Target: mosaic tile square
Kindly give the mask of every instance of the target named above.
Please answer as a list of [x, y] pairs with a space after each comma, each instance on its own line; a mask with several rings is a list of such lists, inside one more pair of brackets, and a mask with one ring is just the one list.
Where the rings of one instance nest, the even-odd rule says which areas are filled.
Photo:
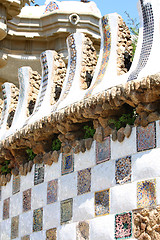
[[15, 216], [17, 217], [12, 217], [11, 222], [11, 239], [13, 239], [18, 238], [19, 232], [19, 216]]
[[77, 226], [76, 233], [76, 240], [89, 240], [89, 223], [87, 222], [79, 222]]
[[8, 198], [4, 200], [3, 205], [3, 220], [8, 219], [9, 218], [9, 214], [10, 202], [10, 198]]
[[96, 142], [96, 163], [98, 164], [109, 160], [111, 155], [110, 140], [110, 136], [108, 137], [106, 137], [102, 143]]
[[69, 153], [71, 154], [63, 154], [62, 159], [62, 165], [61, 167], [62, 171], [62, 175], [70, 173], [74, 171], [74, 160], [73, 153]]
[[126, 156], [128, 157], [118, 159], [117, 161], [116, 159], [115, 166], [115, 175], [116, 183], [119, 184], [123, 184], [131, 181], [131, 158], [130, 156]]
[[130, 212], [128, 213], [124, 213], [115, 215], [115, 239], [123, 239], [130, 238], [132, 235], [132, 213]]
[[61, 224], [69, 222], [72, 218], [73, 201], [73, 200], [74, 199], [69, 199], [65, 200], [61, 202]]
[[21, 240], [30, 240], [30, 236], [28, 235], [21, 237]]
[[58, 185], [58, 179], [54, 180], [48, 182], [47, 191], [47, 204], [53, 203], [57, 201], [57, 197]]
[[16, 176], [13, 176], [13, 182], [12, 189], [12, 193], [15, 194], [19, 192], [20, 190], [20, 175]]
[[2, 195], [1, 189], [1, 185], [0, 188], [0, 202], [1, 200], [1, 193]]
[[153, 123], [151, 123], [146, 127], [145, 128], [141, 127], [137, 127], [137, 150], [138, 152], [151, 149], [156, 147], [156, 125], [154, 121]]
[[27, 212], [27, 211], [31, 210], [31, 189], [29, 189], [23, 192], [23, 212]]
[[156, 180], [154, 179], [152, 180], [147, 180], [140, 182], [137, 183], [137, 207], [140, 208], [155, 206], [156, 204]]
[[77, 187], [78, 195], [80, 195], [91, 191], [91, 168], [87, 168], [87, 169], [82, 170], [78, 172], [78, 176]]
[[34, 210], [33, 215], [33, 232], [41, 231], [43, 228], [43, 208], [39, 208], [39, 209]]
[[107, 190], [99, 191], [100, 192], [95, 192], [95, 216], [104, 215], [109, 214], [110, 208], [110, 191], [108, 188]]
[[57, 229], [55, 228], [53, 228], [46, 231], [46, 240], [57, 240]]
[[35, 164], [34, 180], [34, 185], [37, 185], [43, 182], [44, 182], [44, 164]]

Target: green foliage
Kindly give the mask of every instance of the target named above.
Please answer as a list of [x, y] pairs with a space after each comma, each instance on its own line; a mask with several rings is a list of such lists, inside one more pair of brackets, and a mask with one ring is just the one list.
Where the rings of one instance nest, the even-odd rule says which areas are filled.
[[26, 152], [28, 156], [28, 160], [31, 161], [35, 158], [36, 154], [34, 153], [32, 149], [28, 148], [27, 147]]
[[129, 14], [125, 11], [125, 13], [127, 16], [128, 21], [127, 24], [129, 27], [129, 29], [132, 35], [132, 48], [133, 46], [132, 55], [132, 61], [135, 53], [135, 52], [138, 40], [139, 30], [139, 21], [138, 23], [136, 17], [135, 19], [131, 18]]
[[53, 140], [52, 145], [52, 151], [56, 151], [54, 150], [59, 151], [61, 147], [61, 141], [57, 138]]
[[133, 111], [129, 113], [125, 113], [120, 116], [118, 120], [114, 119], [110, 119], [108, 122], [109, 126], [111, 124], [113, 124], [116, 129], [118, 130], [122, 127], [124, 127], [128, 124], [130, 125], [134, 125], [134, 123], [136, 116], [134, 108]]
[[8, 167], [10, 162], [11, 161], [5, 160], [3, 164], [2, 165], [1, 169], [0, 170], [1, 170], [1, 174], [5, 174], [5, 175], [11, 172], [11, 169]]
[[90, 138], [94, 138], [93, 137], [95, 133], [95, 129], [91, 126], [85, 125], [83, 128], [85, 132], [84, 135], [84, 139]]

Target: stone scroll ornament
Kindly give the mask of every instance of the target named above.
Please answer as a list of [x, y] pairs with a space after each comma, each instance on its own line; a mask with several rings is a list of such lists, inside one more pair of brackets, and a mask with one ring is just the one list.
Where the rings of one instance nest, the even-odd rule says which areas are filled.
[[30, 85], [31, 71], [32, 71], [30, 67], [21, 67], [23, 68], [19, 68], [18, 73], [19, 84], [20, 86], [18, 102], [14, 116], [11, 127], [6, 131], [6, 133], [5, 137], [9, 137], [8, 136], [13, 134], [14, 133], [22, 127], [27, 118], [27, 112], [29, 93], [30, 89]]

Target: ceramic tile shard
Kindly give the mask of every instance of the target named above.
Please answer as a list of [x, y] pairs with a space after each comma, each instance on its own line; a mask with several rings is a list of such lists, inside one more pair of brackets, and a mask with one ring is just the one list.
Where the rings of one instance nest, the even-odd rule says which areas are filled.
[[95, 216], [97, 216], [109, 214], [110, 208], [110, 191], [108, 188], [107, 190], [99, 191], [100, 192], [95, 192]]
[[47, 204], [53, 203], [57, 201], [57, 197], [58, 185], [58, 179], [54, 180], [48, 182], [47, 191]]
[[13, 182], [12, 189], [12, 193], [15, 194], [19, 192], [20, 190], [20, 175], [16, 176], [13, 176]]
[[57, 229], [55, 228], [53, 228], [46, 231], [46, 240], [57, 240]]
[[19, 232], [19, 216], [15, 216], [17, 217], [12, 217], [11, 222], [11, 239], [13, 239], [18, 238]]
[[132, 213], [130, 212], [128, 213], [124, 213], [115, 215], [115, 239], [123, 239], [130, 238], [132, 235]]
[[116, 159], [115, 166], [115, 175], [116, 183], [119, 184], [123, 184], [131, 181], [131, 158], [130, 156], [126, 156], [128, 157], [118, 159], [117, 161]]
[[35, 168], [34, 179], [34, 185], [37, 185], [43, 182], [44, 182], [44, 164], [35, 164]]
[[31, 189], [29, 189], [23, 192], [23, 212], [27, 212], [27, 211], [31, 210]]
[[43, 228], [43, 208], [39, 208], [39, 209], [34, 210], [33, 215], [33, 232], [41, 231]]
[[77, 187], [78, 195], [84, 194], [85, 193], [90, 192], [91, 188], [91, 168], [87, 168], [87, 169], [82, 170], [78, 172], [78, 180]]
[[9, 217], [10, 203], [10, 198], [8, 198], [4, 200], [3, 205], [3, 220], [10, 218]]
[[73, 204], [73, 199], [68, 199], [61, 202], [61, 224], [69, 222], [72, 218]]
[[30, 236], [28, 235], [21, 237], [21, 240], [30, 240]]
[[102, 143], [100, 143], [96, 142], [96, 163], [98, 164], [108, 160], [110, 160], [111, 153], [110, 144], [110, 136], [108, 137], [106, 137]]
[[62, 161], [62, 165], [61, 167], [62, 171], [62, 175], [64, 175], [70, 173], [74, 171], [74, 160], [72, 152], [71, 154], [63, 154]]
[[89, 240], [89, 223], [87, 222], [79, 222], [77, 226], [76, 236], [76, 240]]

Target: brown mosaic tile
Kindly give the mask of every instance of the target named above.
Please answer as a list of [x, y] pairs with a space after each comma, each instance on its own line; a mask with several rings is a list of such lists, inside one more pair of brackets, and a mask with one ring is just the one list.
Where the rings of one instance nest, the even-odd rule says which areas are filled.
[[116, 183], [119, 184], [123, 184], [129, 182], [131, 182], [131, 158], [130, 156], [126, 156], [128, 157], [118, 159], [117, 161], [116, 159], [115, 166], [115, 175]]
[[33, 232], [41, 231], [43, 228], [43, 208], [39, 208], [39, 209], [34, 210], [33, 215]]
[[107, 190], [99, 191], [100, 192], [95, 192], [95, 214], [96, 216], [109, 214], [110, 208], [110, 199], [109, 194], [110, 196], [110, 191], [108, 188]]
[[73, 203], [73, 199], [68, 199], [61, 202], [61, 224], [69, 222], [72, 218], [72, 213]]
[[76, 240], [89, 240], [89, 223], [87, 222], [79, 222], [77, 226], [76, 236]]
[[10, 218], [9, 217], [10, 201], [10, 198], [8, 198], [4, 200], [3, 205], [3, 220]]
[[12, 193], [15, 194], [19, 192], [20, 190], [20, 175], [16, 176], [13, 176], [13, 182], [12, 189]]
[[34, 180], [34, 185], [37, 185], [43, 182], [44, 182], [44, 164], [35, 164]]
[[21, 237], [21, 240], [30, 240], [30, 236], [28, 235]]
[[31, 189], [29, 189], [23, 192], [23, 212], [27, 212], [27, 211], [31, 210]]
[[57, 180], [53, 180], [48, 182], [47, 191], [47, 204], [53, 203], [57, 201], [57, 196], [58, 184], [58, 180], [56, 179]]
[[55, 228], [53, 228], [46, 231], [46, 240], [57, 240], [57, 229]]
[[85, 193], [90, 192], [91, 188], [91, 168], [87, 168], [87, 169], [82, 170], [78, 172], [78, 178], [77, 187], [78, 195], [84, 194]]
[[18, 238], [19, 232], [19, 216], [15, 216], [17, 217], [12, 217], [11, 222], [11, 239], [13, 239]]
[[110, 160], [111, 154], [110, 140], [110, 136], [108, 137], [106, 137], [102, 143], [96, 142], [96, 162], [97, 164]]

